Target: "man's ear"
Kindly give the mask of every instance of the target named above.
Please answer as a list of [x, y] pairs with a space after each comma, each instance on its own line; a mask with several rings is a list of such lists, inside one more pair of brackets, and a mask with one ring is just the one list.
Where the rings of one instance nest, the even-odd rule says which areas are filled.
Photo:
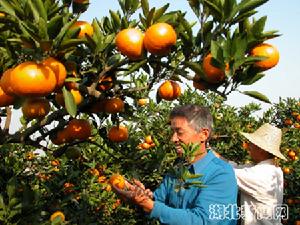
[[205, 128], [202, 128], [199, 133], [201, 141], [205, 142], [209, 137], [210, 135], [209, 129]]

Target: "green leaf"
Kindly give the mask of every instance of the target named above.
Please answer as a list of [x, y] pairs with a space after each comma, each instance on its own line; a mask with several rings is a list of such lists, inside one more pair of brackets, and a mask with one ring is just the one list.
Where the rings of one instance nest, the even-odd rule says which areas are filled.
[[236, 1], [234, 0], [225, 0], [224, 3], [223, 9], [224, 13], [224, 20], [230, 20], [232, 19], [231, 14], [233, 10], [236, 5]]
[[250, 78], [245, 80], [240, 83], [243, 85], [251, 85], [259, 80], [265, 76], [264, 74], [260, 73], [256, 74], [255, 76], [251, 77]]
[[153, 18], [153, 22], [155, 22], [165, 13], [169, 6], [169, 3], [160, 8], [156, 10], [155, 11]]
[[212, 15], [213, 17], [219, 21], [221, 20], [223, 16], [222, 15], [222, 9], [221, 9], [215, 4], [210, 0], [204, 0], [204, 6], [206, 6], [209, 10], [209, 11]]
[[6, 206], [4, 202], [3, 196], [0, 194], [0, 211], [3, 210], [5, 210]]
[[132, 0], [125, 0], [125, 9], [127, 12], [131, 10]]
[[264, 16], [254, 23], [254, 25], [253, 25], [251, 30], [255, 37], [256, 36], [261, 36], [261, 35], [263, 32], [265, 25], [265, 21], [266, 23], [267, 16]]
[[198, 0], [188, 0], [188, 2], [191, 8], [197, 17], [201, 16], [200, 15], [200, 1]]
[[46, 22], [47, 20], [47, 12], [45, 8], [44, 4], [42, 0], [34, 0], [35, 5], [38, 12], [39, 12], [39, 16], [42, 17]]
[[40, 16], [38, 11], [32, 1], [33, 0], [27, 0], [27, 3], [29, 6], [33, 15], [34, 19], [35, 22], [38, 23]]
[[143, 13], [145, 17], [147, 17], [149, 12], [149, 4], [148, 0], [141, 0], [141, 4]]
[[60, 46], [59, 45], [59, 50], [64, 50], [70, 48], [75, 47], [86, 42], [85, 41], [84, 39], [68, 39], [63, 41], [62, 42]]
[[232, 42], [232, 51], [230, 52], [234, 53], [230, 55], [232, 56], [233, 54], [234, 60], [237, 60], [245, 57], [245, 56], [247, 48], [247, 40], [243, 38], [239, 37], [237, 38], [235, 38]]
[[106, 63], [107, 66], [114, 66], [118, 63], [119, 63], [121, 59], [121, 55], [120, 54], [116, 54], [114, 55], [109, 58], [108, 59]]
[[57, 36], [54, 40], [53, 45], [57, 48], [61, 43], [64, 37], [70, 29], [71, 27], [77, 19], [78, 19], [79, 15], [77, 16], [70, 21], [65, 24], [62, 28]]
[[118, 29], [120, 28], [121, 24], [121, 20], [118, 14], [115, 12], [111, 10], [109, 10], [109, 12], [112, 18], [114, 25], [115, 23], [115, 28]]
[[231, 22], [231, 24], [234, 24], [242, 21], [248, 18], [257, 13], [257, 11], [253, 10], [245, 12], [244, 13], [238, 14], [238, 16], [234, 18]]
[[269, 0], [243, 0], [238, 6], [239, 10], [239, 14], [243, 14], [244, 13], [252, 10], [262, 5], [268, 1]]
[[125, 75], [131, 74], [132, 73], [136, 71], [142, 67], [143, 65], [147, 63], [147, 60], [145, 59], [132, 65], [128, 70], [129, 71], [126, 71]]
[[151, 9], [147, 17], [146, 22], [146, 26], [148, 27], [152, 25], [154, 13], [155, 13], [155, 7]]
[[47, 24], [45, 20], [41, 17], [40, 16], [38, 24], [39, 26], [39, 36], [44, 40], [49, 40], [49, 38], [47, 30]]
[[3, 12], [7, 13], [11, 15], [15, 16], [15, 11], [9, 2], [5, 0], [0, 0], [0, 5], [2, 6], [3, 10]]
[[193, 62], [185, 61], [184, 64], [185, 65], [192, 70], [203, 79], [205, 79], [205, 75], [203, 70], [202, 65], [196, 62]]
[[73, 77], [67, 77], [65, 80], [65, 82], [77, 82], [81, 80], [81, 78]]
[[48, 22], [47, 26], [48, 34], [50, 38], [51, 39], [55, 39], [58, 34], [60, 30], [63, 25], [63, 16], [61, 15], [57, 15], [57, 16], [50, 18], [52, 19]]
[[73, 96], [70, 91], [69, 91], [64, 87], [62, 88], [64, 100], [66, 109], [70, 116], [75, 117], [77, 113], [77, 106], [75, 102], [75, 100]]
[[266, 103], [271, 103], [269, 99], [267, 98], [269, 97], [267, 97], [261, 93], [256, 91], [243, 91], [245, 92], [241, 92], [246, 95], [254, 98], [258, 100], [262, 101]]
[[16, 190], [16, 180], [13, 176], [13, 178], [11, 178], [8, 182], [6, 186], [7, 196], [8, 194], [9, 199], [11, 199], [15, 196]]

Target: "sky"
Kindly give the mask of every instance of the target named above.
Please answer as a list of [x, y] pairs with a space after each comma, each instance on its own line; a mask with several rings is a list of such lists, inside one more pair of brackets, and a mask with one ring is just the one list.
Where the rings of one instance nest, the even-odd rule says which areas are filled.
[[[299, 98], [300, 92], [299, 86], [300, 74], [299, 70], [300, 64], [300, 46], [299, 41], [300, 31], [299, 27], [300, 17], [300, 13], [299, 0], [288, 0], [284, 1], [280, 0], [270, 0], [266, 3], [258, 8], [258, 13], [254, 16], [257, 18], [264, 16], [268, 17], [266, 24], [266, 30], [278, 30], [281, 36], [277, 38], [268, 41], [268, 43], [275, 45], [278, 49], [280, 53], [280, 60], [277, 66], [265, 72], [266, 76], [251, 86], [242, 86], [239, 90], [244, 91], [256, 90], [264, 94], [274, 103], [278, 103], [280, 97], [284, 99], [288, 97]], [[90, 0], [90, 6], [86, 12], [81, 16], [80, 20], [85, 20], [90, 22], [95, 18], [101, 19], [104, 16], [109, 16], [109, 9], [114, 11], [119, 10], [118, 0], [111, 0], [107, 1], [97, 0]], [[170, 2], [169, 10], [176, 10], [180, 9], [184, 12], [187, 12], [187, 19], [190, 21], [196, 21], [195, 17], [188, 4], [187, 0], [178, 0], [174, 1], [166, 0], [148, 0], [151, 7], [160, 7]], [[266, 103], [262, 103], [254, 99], [239, 93], [233, 93], [228, 96], [226, 103], [238, 107], [245, 105], [251, 102], [260, 103], [262, 107], [261, 114], [272, 105]], [[11, 131], [12, 133], [20, 127], [19, 119], [20, 115], [20, 111], [13, 113]]]

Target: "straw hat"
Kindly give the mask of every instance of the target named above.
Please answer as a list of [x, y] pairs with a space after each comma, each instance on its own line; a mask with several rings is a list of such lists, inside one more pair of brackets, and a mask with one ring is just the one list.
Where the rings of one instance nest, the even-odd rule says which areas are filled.
[[251, 142], [259, 147], [264, 150], [272, 154], [277, 157], [282, 159], [287, 160], [284, 155], [280, 152], [280, 148], [282, 133], [280, 129], [267, 123], [265, 123], [254, 132], [252, 133], [247, 133], [241, 132], [242, 135]]

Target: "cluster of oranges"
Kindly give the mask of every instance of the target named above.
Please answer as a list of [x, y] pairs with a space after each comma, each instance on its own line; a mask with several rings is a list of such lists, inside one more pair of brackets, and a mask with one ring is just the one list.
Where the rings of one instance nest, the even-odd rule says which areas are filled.
[[48, 100], [44, 98], [46, 96], [62, 87], [67, 74], [65, 67], [61, 62], [52, 57], [48, 57], [39, 63], [32, 61], [28, 61], [21, 63], [15, 67], [6, 70], [3, 74], [0, 81], [0, 105], [1, 107], [13, 104], [16, 97], [27, 98], [22, 107], [22, 111], [25, 117], [29, 119], [43, 118], [50, 110], [50, 105]]
[[64, 143], [71, 142], [74, 140], [82, 140], [80, 141], [86, 140], [91, 136], [92, 128], [90, 124], [87, 120], [83, 119], [72, 119], [65, 128], [62, 129], [57, 132], [53, 138], [51, 138], [52, 143], [57, 144], [55, 145], [60, 145]]
[[292, 126], [295, 128], [300, 129], [300, 113], [296, 111], [294, 111], [290, 114], [292, 115], [284, 120], [284, 124], [289, 127], [293, 127]]
[[146, 150], [151, 148], [155, 146], [155, 144], [152, 139], [151, 135], [147, 135], [144, 139], [143, 142], [138, 145], [139, 150], [140, 149], [142, 149]]
[[129, 28], [121, 30], [116, 36], [115, 42], [118, 50], [124, 55], [128, 57], [129, 59], [133, 60], [142, 59], [145, 49], [149, 52], [156, 55], [165, 55], [169, 53], [172, 46], [176, 44], [177, 37], [176, 33], [174, 29], [170, 24], [164, 23], [157, 23], [152, 25], [147, 29], [145, 33], [136, 28]]
[[[227, 62], [224, 69], [214, 66], [212, 62], [213, 58], [211, 53], [208, 53], [204, 58], [202, 64], [204, 74], [204, 78], [197, 74], [195, 75], [193, 81], [193, 85], [195, 88], [203, 91], [206, 90], [208, 85], [213, 84], [217, 84], [221, 83], [225, 80], [226, 76], [225, 72], [229, 71], [229, 65]], [[279, 58], [279, 53], [275, 46], [271, 45], [267, 43], [261, 43], [250, 50], [249, 56], [266, 57], [261, 60], [254, 63], [255, 67], [262, 71], [270, 69], [277, 65]]]

